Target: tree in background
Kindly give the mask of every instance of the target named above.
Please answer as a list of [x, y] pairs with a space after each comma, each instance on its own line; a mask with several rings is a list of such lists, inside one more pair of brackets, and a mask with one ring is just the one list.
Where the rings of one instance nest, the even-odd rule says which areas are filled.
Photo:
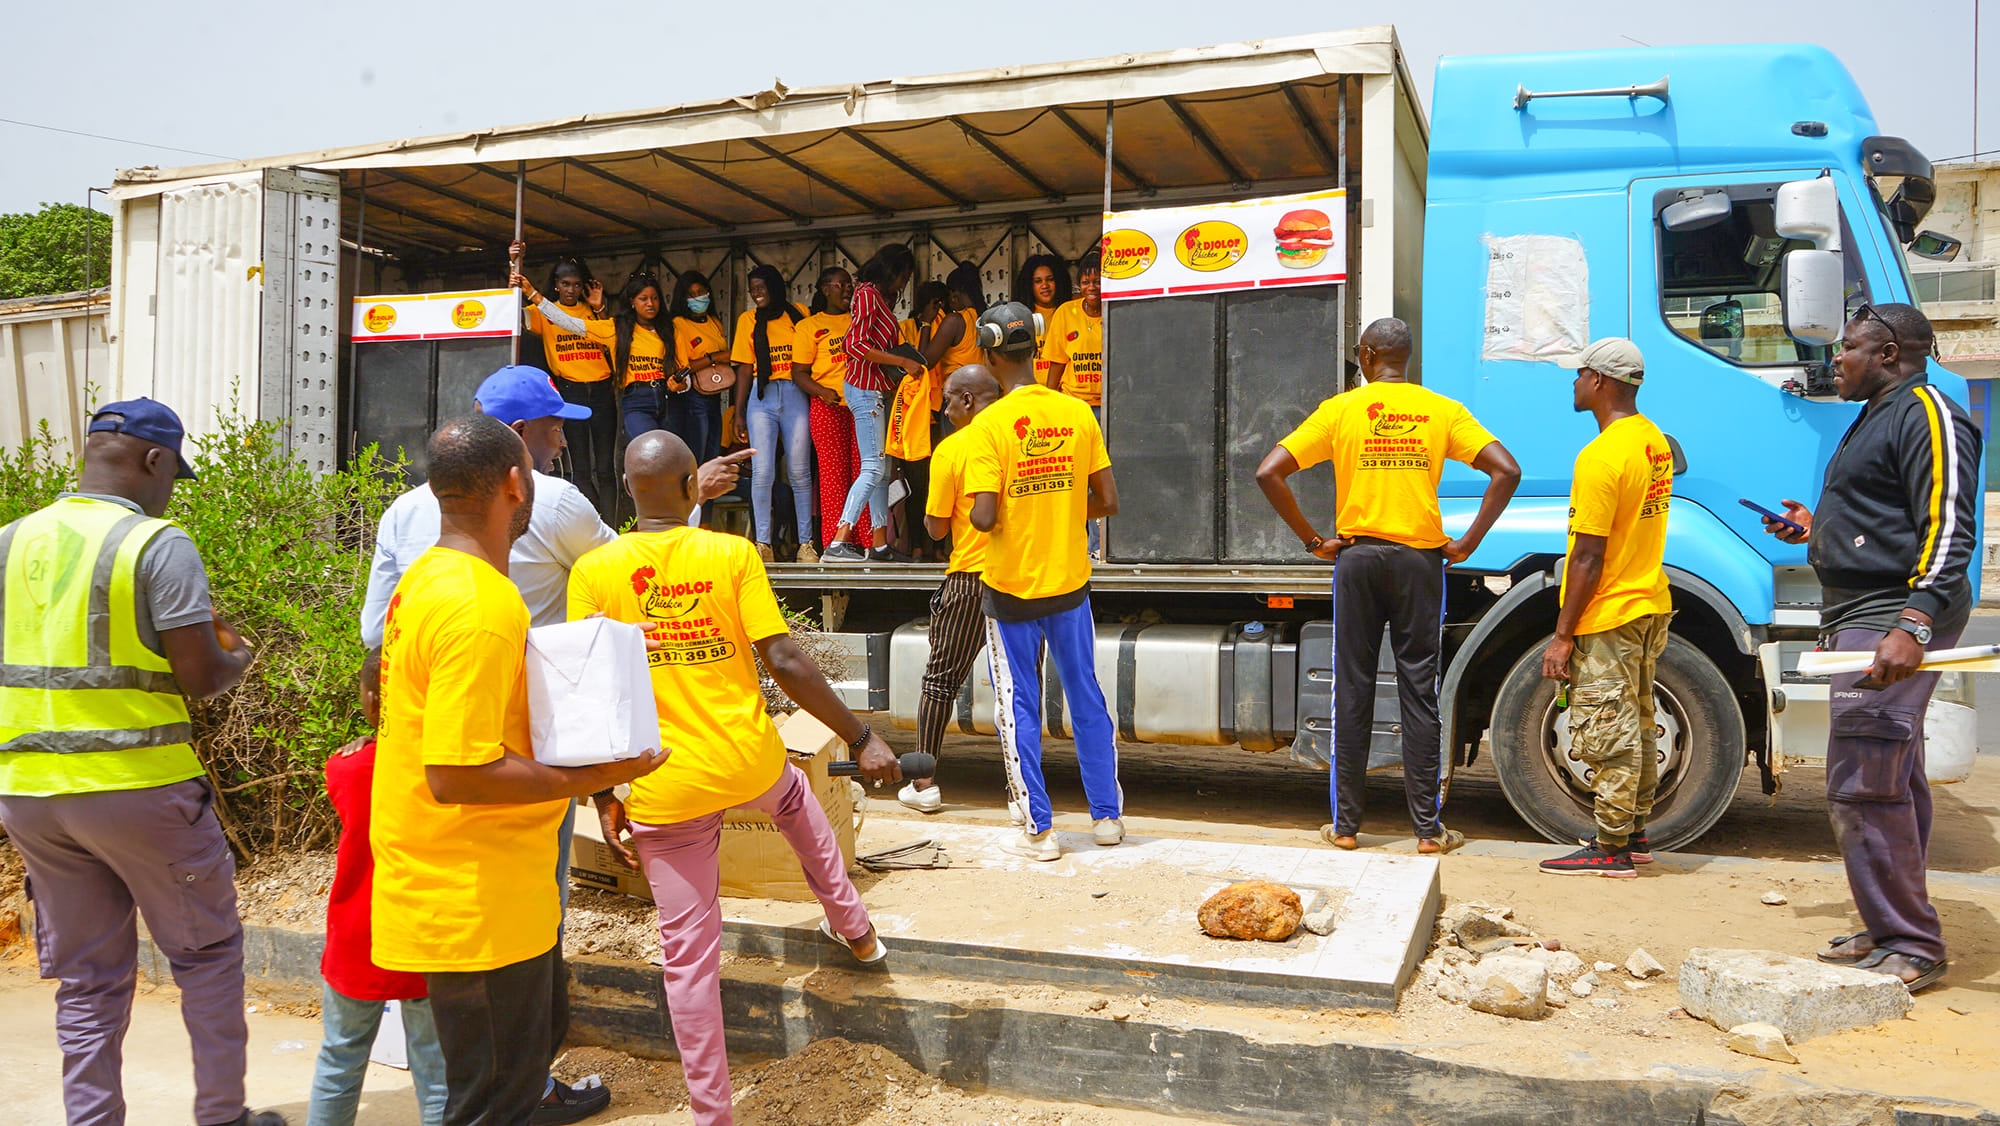
[[[91, 286], [104, 286], [109, 280], [111, 217], [74, 204], [45, 202], [38, 212], [0, 215], [0, 300], [82, 290], [86, 285], [86, 276]], [[89, 250], [89, 268], [86, 274], [86, 246]]]

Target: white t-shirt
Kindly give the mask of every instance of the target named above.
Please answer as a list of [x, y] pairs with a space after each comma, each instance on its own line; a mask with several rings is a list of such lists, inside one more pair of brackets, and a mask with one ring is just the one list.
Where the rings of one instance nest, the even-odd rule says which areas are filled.
[[[570, 481], [536, 472], [532, 514], [527, 531], [511, 546], [508, 573], [528, 607], [534, 627], [565, 622], [569, 569], [584, 554], [617, 538], [585, 497]], [[362, 644], [371, 649], [381, 645], [388, 605], [398, 580], [417, 557], [436, 543], [441, 531], [441, 513], [435, 496], [427, 484], [404, 493], [391, 504], [381, 519], [361, 620]]]

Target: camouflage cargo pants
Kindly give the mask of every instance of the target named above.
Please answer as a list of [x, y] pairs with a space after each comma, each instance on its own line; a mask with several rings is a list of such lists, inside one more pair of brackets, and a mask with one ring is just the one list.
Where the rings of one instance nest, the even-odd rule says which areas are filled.
[[1644, 616], [1610, 630], [1577, 636], [1572, 656], [1569, 718], [1573, 755], [1593, 768], [1594, 810], [1598, 838], [1607, 845], [1624, 847], [1633, 833], [1643, 829], [1651, 810], [1658, 782], [1654, 682], [1656, 664], [1665, 647], [1673, 612]]

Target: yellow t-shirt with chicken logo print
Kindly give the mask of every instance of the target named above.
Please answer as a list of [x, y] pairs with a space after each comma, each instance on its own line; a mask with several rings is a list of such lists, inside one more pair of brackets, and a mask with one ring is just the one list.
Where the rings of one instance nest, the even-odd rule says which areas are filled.
[[[802, 312], [794, 305], [792, 310], [801, 314], [798, 323], [782, 313], [767, 322], [766, 331], [772, 370], [771, 379], [791, 380], [796, 331], [805, 319]], [[733, 363], [752, 365], [752, 380], [756, 361], [754, 332], [756, 328], [755, 312], [747, 310], [738, 316], [731, 359]]]
[[[1101, 317], [1089, 317], [1084, 310], [1083, 299], [1077, 298], [1059, 307], [1053, 319], [1048, 323], [1040, 358], [1050, 364], [1066, 364], [1058, 389], [1081, 400], [1091, 406], [1101, 406], [1103, 375], [1103, 323]], [[1041, 372], [1045, 379], [1049, 377], [1050, 369], [1045, 367]]]
[[721, 353], [718, 358], [726, 360], [729, 349], [729, 340], [719, 318], [712, 313], [706, 320], [696, 321], [683, 317], [674, 318], [676, 349], [675, 353], [677, 366], [681, 368], [691, 367], [694, 356]]
[[963, 433], [973, 439], [964, 474], [964, 492], [998, 494], [998, 523], [988, 539], [984, 580], [993, 589], [1019, 599], [1047, 598], [1072, 593], [1088, 583], [1091, 572], [1086, 530], [1089, 475], [1111, 466], [1097, 422], [1086, 405], [1070, 396], [1037, 385], [1014, 389], [982, 412]]
[[624, 376], [625, 384], [649, 382], [662, 378], [668, 373], [666, 344], [660, 334], [652, 328], [635, 324]]
[[943, 410], [943, 384], [958, 367], [981, 362], [984, 353], [979, 344], [976, 323], [979, 313], [971, 309], [964, 309], [952, 314], [964, 319], [965, 325], [959, 343], [948, 349], [939, 363], [930, 372], [930, 409], [934, 411]]
[[1367, 536], [1429, 550], [1446, 544], [1436, 490], [1446, 459], [1470, 464], [1493, 438], [1462, 404], [1415, 384], [1378, 381], [1325, 400], [1282, 444], [1302, 469], [1330, 460], [1334, 468], [1337, 495], [1336, 534], [1341, 537]]
[[586, 335], [571, 333], [554, 325], [536, 308], [531, 306], [527, 312], [528, 326], [541, 338], [546, 362], [551, 373], [557, 377], [580, 383], [600, 382], [611, 377], [610, 350], [615, 344], [615, 330], [613, 320], [593, 317], [587, 306], [580, 304], [563, 308], [565, 312], [585, 320]]
[[1575, 462], [1569, 512], [1568, 548], [1573, 553], [1576, 534], [1606, 537], [1604, 567], [1596, 591], [1575, 628], [1578, 635], [1609, 631], [1643, 616], [1666, 613], [1673, 610], [1669, 584], [1663, 566], [1673, 475], [1673, 453], [1663, 433], [1642, 414], [1615, 420], [1581, 450]]
[[660, 532], [629, 533], [581, 558], [571, 571], [568, 606], [570, 621], [601, 612], [613, 620], [646, 625], [649, 638], [666, 643], [664, 648], [648, 651], [663, 746], [673, 753], [662, 767], [634, 783], [626, 808], [631, 819], [650, 824], [668, 824], [705, 816], [757, 797], [777, 782], [785, 764], [785, 750], [761, 694], [752, 643], [789, 633], [765, 570], [749, 539], [683, 526]]
[[793, 363], [808, 365], [813, 382], [834, 392], [836, 404], [844, 405], [843, 381], [845, 372], [844, 338], [852, 318], [851, 313], [820, 312], [807, 317], [794, 326], [791, 356]]
[[927, 515], [951, 521], [951, 552], [946, 573], [969, 572], [974, 574], [984, 572], [988, 536], [971, 525], [972, 497], [965, 487], [969, 459], [981, 438], [969, 429], [947, 435], [933, 450], [926, 508]]

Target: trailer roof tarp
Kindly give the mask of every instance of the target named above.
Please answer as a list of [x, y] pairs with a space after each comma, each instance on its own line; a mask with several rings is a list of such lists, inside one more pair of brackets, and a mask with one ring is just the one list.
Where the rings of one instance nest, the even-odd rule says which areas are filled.
[[[130, 198], [267, 168], [301, 167], [341, 172], [351, 237], [357, 201], [366, 196], [366, 243], [398, 253], [445, 253], [502, 246], [513, 236], [516, 162], [526, 162], [525, 235], [538, 245], [664, 242], [843, 226], [875, 220], [906, 221], [1064, 203], [1095, 209], [1103, 191], [1106, 106], [1114, 106], [1113, 190], [1120, 204], [1201, 193], [1285, 190], [1316, 166], [1322, 184], [1337, 173], [1344, 76], [1395, 75], [1402, 98], [1413, 97], [1391, 27], [843, 86], [769, 90], [738, 97], [189, 168], [123, 170], [112, 194]], [[1349, 120], [1359, 120], [1358, 89], [1347, 86]]]

